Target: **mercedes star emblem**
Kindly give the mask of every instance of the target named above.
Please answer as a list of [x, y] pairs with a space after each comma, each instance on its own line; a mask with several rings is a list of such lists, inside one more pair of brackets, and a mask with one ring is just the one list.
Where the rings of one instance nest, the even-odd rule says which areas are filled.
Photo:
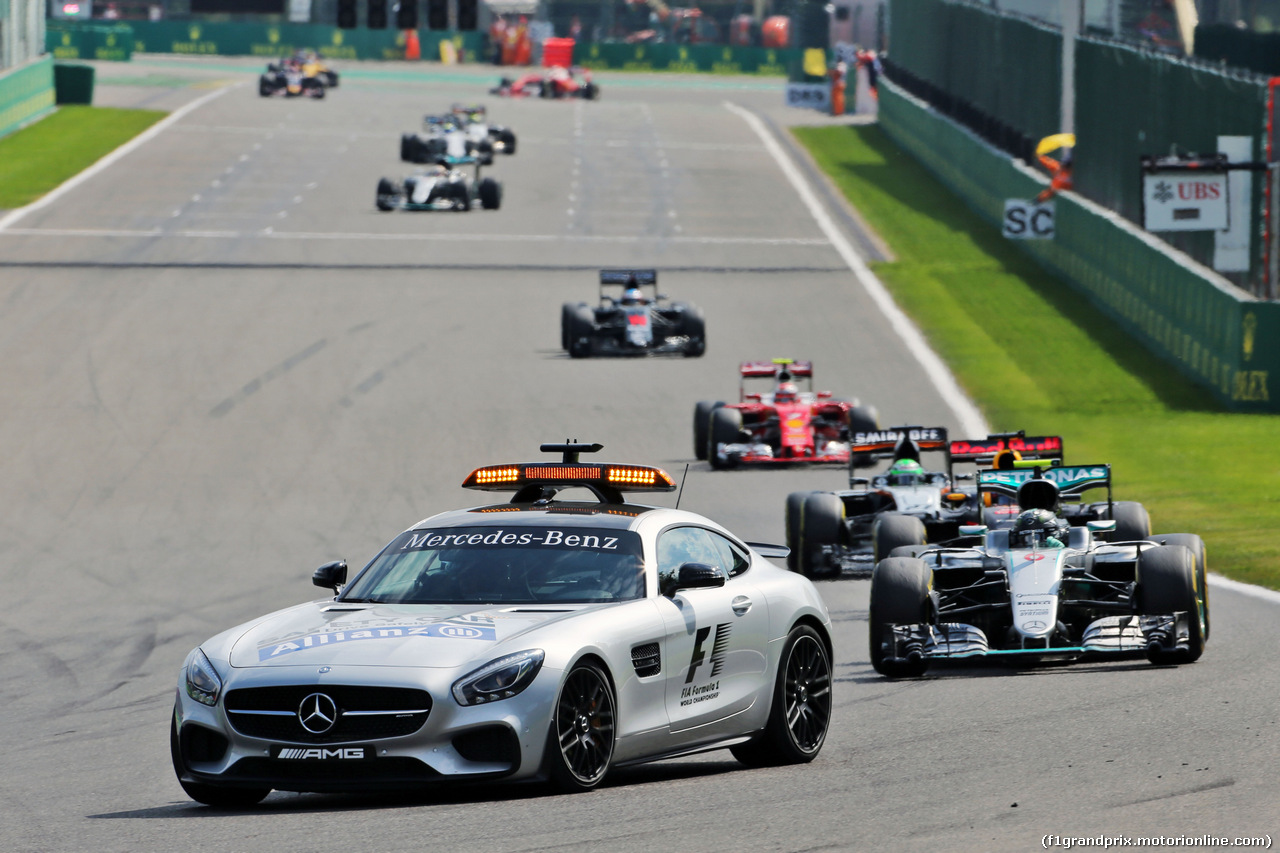
[[304, 729], [313, 734], [322, 734], [330, 730], [336, 722], [338, 715], [336, 704], [328, 695], [321, 693], [313, 693], [304, 698], [300, 704], [297, 714], [299, 720]]

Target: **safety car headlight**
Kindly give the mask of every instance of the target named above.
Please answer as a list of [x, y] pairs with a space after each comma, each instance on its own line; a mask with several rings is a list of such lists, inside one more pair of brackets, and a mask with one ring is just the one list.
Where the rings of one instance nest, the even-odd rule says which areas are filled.
[[222, 682], [213, 666], [205, 654], [198, 648], [189, 656], [186, 667], [186, 689], [189, 696], [199, 702], [211, 706], [216, 705], [222, 686]]
[[534, 679], [544, 660], [544, 652], [539, 649], [532, 649], [499, 658], [474, 671], [456, 682], [451, 689], [455, 698], [461, 705], [477, 705], [513, 697], [523, 691]]

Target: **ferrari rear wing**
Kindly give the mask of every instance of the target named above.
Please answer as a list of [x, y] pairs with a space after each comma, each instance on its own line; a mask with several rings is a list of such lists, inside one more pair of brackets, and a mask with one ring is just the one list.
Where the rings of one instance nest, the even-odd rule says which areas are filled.
[[812, 361], [794, 361], [790, 359], [778, 358], [767, 362], [741, 362], [740, 367], [740, 375], [744, 378], [771, 378], [776, 377], [782, 381], [786, 381], [793, 377], [812, 377], [813, 373]]

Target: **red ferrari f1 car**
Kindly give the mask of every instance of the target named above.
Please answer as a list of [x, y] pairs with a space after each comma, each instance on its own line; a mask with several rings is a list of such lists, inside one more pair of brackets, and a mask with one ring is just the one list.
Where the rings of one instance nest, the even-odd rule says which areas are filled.
[[[879, 429], [878, 410], [855, 399], [833, 397], [830, 391], [813, 392], [813, 363], [778, 358], [770, 362], [745, 362], [740, 365], [740, 400], [736, 405], [702, 400], [696, 404], [694, 414], [694, 446], [696, 458], [709, 461], [714, 468], [722, 469], [744, 464], [790, 463], [809, 462], [850, 464], [850, 435]], [[747, 380], [767, 380], [772, 386], [772, 391], [747, 391]]]
[[582, 72], [581, 79], [572, 71], [563, 67], [555, 66], [539, 72], [528, 73], [518, 78], [502, 78], [497, 86], [490, 90], [490, 94], [506, 97], [578, 98], [593, 100], [599, 97], [599, 87], [591, 79], [589, 72]]

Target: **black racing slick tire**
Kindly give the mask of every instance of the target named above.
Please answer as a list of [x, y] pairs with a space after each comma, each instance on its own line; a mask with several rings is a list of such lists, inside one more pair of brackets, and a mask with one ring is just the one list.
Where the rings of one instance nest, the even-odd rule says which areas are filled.
[[1143, 550], [1138, 561], [1137, 574], [1140, 614], [1147, 616], [1166, 615], [1184, 610], [1189, 614], [1187, 650], [1168, 650], [1153, 644], [1147, 651], [1148, 660], [1155, 665], [1174, 665], [1194, 662], [1202, 655], [1204, 648], [1204, 637], [1198, 616], [1199, 604], [1195, 582], [1195, 561], [1191, 551], [1181, 545], [1167, 545]]
[[604, 670], [594, 662], [586, 661], [575, 665], [568, 674], [557, 698], [547, 748], [551, 780], [564, 791], [571, 793], [590, 791], [603, 781], [611, 766], [616, 738], [615, 720], [616, 706], [613, 687]]
[[742, 438], [742, 413], [736, 408], [720, 407], [711, 412], [708, 448], [708, 460], [714, 469], [724, 469], [734, 467], [737, 462], [731, 458], [721, 459], [715, 449], [723, 443], [739, 443]]
[[185, 765], [182, 757], [175, 714], [171, 720], [170, 745], [172, 764], [180, 785], [191, 799], [214, 808], [229, 809], [240, 809], [252, 807], [261, 801], [270, 793], [269, 789], [227, 787], [184, 781]]
[[790, 632], [781, 653], [768, 721], [764, 730], [753, 741], [730, 748], [734, 757], [747, 766], [771, 766], [807, 763], [816, 758], [824, 743], [832, 712], [832, 670], [829, 650], [822, 637], [810, 625], [796, 625]]
[[926, 621], [926, 605], [929, 593], [930, 570], [922, 559], [907, 557], [893, 557], [878, 562], [873, 570], [870, 594], [869, 619], [869, 640], [871, 663], [877, 672], [889, 678], [908, 678], [922, 676], [927, 667], [926, 659], [904, 660], [888, 659], [885, 647], [890, 626], [920, 624]]
[[324, 71], [321, 75], [324, 83], [329, 88], [337, 88], [339, 85], [339, 75], [337, 72], [329, 71]]
[[400, 160], [408, 162], [414, 162], [414, 150], [416, 146], [416, 137], [412, 134], [402, 134], [400, 142]]
[[1210, 620], [1209, 593], [1207, 583], [1207, 569], [1206, 548], [1200, 536], [1193, 534], [1165, 534], [1149, 537], [1163, 546], [1180, 545], [1187, 548], [1192, 554], [1195, 568], [1195, 582], [1203, 639], [1206, 643], [1210, 637]]
[[512, 155], [516, 153], [517, 141], [515, 134], [509, 130], [504, 130], [499, 133], [498, 140], [503, 143], [503, 149], [505, 154]]
[[591, 355], [592, 348], [592, 342], [595, 335], [595, 320], [594, 313], [591, 307], [581, 303], [575, 309], [575, 315], [570, 328], [570, 337], [567, 349], [571, 358], [585, 358]]
[[680, 334], [688, 338], [682, 354], [686, 357], [700, 357], [706, 352], [706, 342], [705, 319], [702, 310], [692, 305], [687, 305], [681, 315]]
[[873, 556], [876, 562], [887, 559], [895, 549], [901, 546], [917, 546], [926, 544], [926, 531], [923, 522], [915, 516], [891, 514], [885, 514], [877, 518], [872, 529]]
[[[855, 405], [848, 410], [848, 425], [851, 441], [857, 432], [871, 432], [880, 430], [880, 422], [878, 410], [874, 406], [864, 405]], [[854, 454], [851, 461], [852, 467], [869, 467], [873, 465], [876, 459], [870, 454], [860, 453]]]
[[389, 179], [383, 178], [379, 180], [377, 188], [375, 202], [377, 209], [381, 211], [390, 211], [395, 208], [394, 199], [399, 193], [394, 182]]
[[259, 86], [259, 93], [260, 97], [269, 97], [273, 92], [273, 87], [270, 83], [265, 75], [260, 77]]
[[596, 84], [590, 82], [583, 84], [582, 91], [582, 98], [589, 100], [594, 100], [598, 99], [600, 90]]
[[561, 350], [569, 351], [570, 346], [571, 336], [574, 330], [574, 325], [578, 308], [581, 303], [567, 303], [562, 304], [561, 331]]
[[502, 196], [502, 186], [498, 181], [492, 178], [484, 178], [479, 181], [478, 195], [482, 208], [486, 210], [496, 210], [500, 208]]
[[1151, 537], [1151, 529], [1149, 516], [1144, 506], [1140, 503], [1132, 501], [1118, 501], [1113, 503], [1112, 514], [1112, 519], [1116, 521], [1116, 529], [1112, 536], [1112, 542], [1144, 540]]
[[845, 510], [843, 502], [837, 495], [827, 492], [814, 492], [809, 494], [802, 505], [799, 534], [799, 552], [798, 565], [801, 573], [810, 578], [839, 574], [840, 569], [839, 562], [833, 568], [823, 555], [822, 547], [839, 545], [845, 518]]
[[805, 500], [814, 492], [805, 491], [790, 493], [786, 499], [784, 520], [785, 528], [786, 545], [789, 551], [786, 561], [787, 567], [792, 571], [796, 572], [800, 571], [800, 552], [802, 540], [801, 526], [803, 517], [803, 507]]
[[723, 401], [699, 401], [695, 406], [693, 418], [693, 439], [695, 458], [700, 461], [705, 461], [708, 457], [708, 449], [711, 415], [714, 410], [724, 406]]

